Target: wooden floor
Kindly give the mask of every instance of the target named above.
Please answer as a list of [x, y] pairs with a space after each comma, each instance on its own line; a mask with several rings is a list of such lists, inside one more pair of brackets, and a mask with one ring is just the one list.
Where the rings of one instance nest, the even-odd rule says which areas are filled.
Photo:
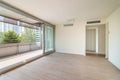
[[0, 80], [120, 80], [120, 70], [119, 70], [115, 67], [103, 57], [93, 56], [84, 56], [68, 54], [61, 54], [56, 53], [49, 55], [32, 62], [16, 69], [7, 73], [0, 75]]

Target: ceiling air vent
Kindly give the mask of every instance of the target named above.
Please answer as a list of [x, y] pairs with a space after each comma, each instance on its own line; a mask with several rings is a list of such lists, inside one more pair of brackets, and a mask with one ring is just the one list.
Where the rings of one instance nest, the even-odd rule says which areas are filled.
[[73, 24], [64, 24], [64, 27], [68, 27], [73, 26]]
[[100, 23], [102, 21], [98, 20], [95, 20], [97, 21], [88, 21], [87, 24], [89, 24]]

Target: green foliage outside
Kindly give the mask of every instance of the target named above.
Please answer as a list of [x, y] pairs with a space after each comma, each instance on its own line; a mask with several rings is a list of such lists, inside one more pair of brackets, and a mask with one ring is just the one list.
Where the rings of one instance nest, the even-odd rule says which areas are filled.
[[25, 43], [36, 42], [36, 33], [34, 29], [26, 28], [25, 29], [24, 33], [22, 33], [21, 38], [21, 43]]
[[3, 32], [0, 32], [0, 43], [4, 42], [3, 41], [3, 39], [4, 35]]
[[20, 35], [14, 31], [12, 30], [10, 30], [6, 32], [0, 32], [0, 44], [3, 43], [27, 43], [36, 42], [36, 33], [34, 29], [27, 28], [23, 29], [26, 30]]
[[7, 31], [9, 32], [4, 32], [3, 42], [6, 43], [20, 43], [21, 41], [19, 34], [18, 34], [15, 32], [11, 30]]

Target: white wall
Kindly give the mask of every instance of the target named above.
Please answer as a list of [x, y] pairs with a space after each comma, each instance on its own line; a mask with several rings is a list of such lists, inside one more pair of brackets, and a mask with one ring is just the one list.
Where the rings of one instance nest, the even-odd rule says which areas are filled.
[[86, 23], [84, 21], [80, 21], [76, 20], [74, 23], [74, 26], [68, 27], [64, 27], [63, 24], [57, 25], [56, 27], [56, 31], [55, 35], [57, 36], [55, 36], [56, 42], [56, 52], [68, 53], [77, 54], [85, 55], [85, 43], [86, 39], [85, 41], [86, 28], [85, 30]]
[[113, 63], [115, 65], [120, 69], [120, 8], [118, 9], [113, 13], [111, 15], [108, 19], [109, 27], [109, 33], [110, 31], [109, 36], [109, 61]]
[[98, 53], [101, 54], [105, 54], [106, 50], [105, 51], [106, 48], [106, 44], [105, 46], [106, 42], [105, 44], [106, 37], [105, 39], [106, 35], [105, 34], [105, 28], [106, 30], [105, 25], [101, 25], [99, 26], [98, 27], [98, 47], [99, 45], [98, 49]]

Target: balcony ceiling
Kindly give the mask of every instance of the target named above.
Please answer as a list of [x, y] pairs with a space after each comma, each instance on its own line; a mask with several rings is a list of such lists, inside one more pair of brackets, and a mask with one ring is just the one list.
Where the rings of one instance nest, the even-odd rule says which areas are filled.
[[0, 6], [0, 14], [1, 16], [5, 16], [17, 19], [23, 21], [31, 23], [34, 23], [32, 24], [39, 22], [37, 21], [32, 19], [19, 14], [4, 8]]
[[58, 24], [63, 23], [68, 20], [73, 19], [88, 20], [92, 20], [104, 18], [108, 17], [112, 12], [120, 6], [120, 0], [3, 0], [3, 1], [8, 3], [16, 7], [33, 15], [49, 22], [53, 24]]

